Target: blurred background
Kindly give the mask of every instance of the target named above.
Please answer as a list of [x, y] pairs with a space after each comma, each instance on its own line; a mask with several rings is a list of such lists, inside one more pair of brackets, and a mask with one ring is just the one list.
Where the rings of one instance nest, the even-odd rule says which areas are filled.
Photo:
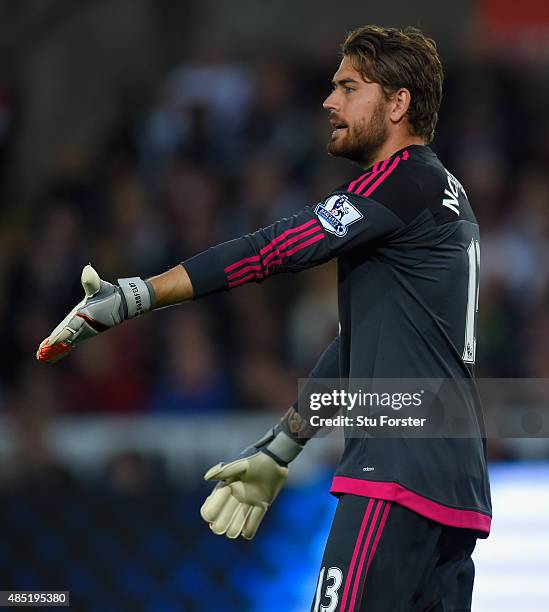
[[[231, 542], [212, 536], [197, 512], [209, 488], [201, 482], [206, 468], [249, 445], [277, 420], [295, 398], [297, 385], [338, 330], [334, 268], [332, 264], [145, 317], [83, 346], [56, 366], [39, 365], [34, 359], [36, 347], [81, 296], [80, 270], [90, 260], [105, 279], [158, 273], [210, 245], [246, 233], [315, 202], [357, 172], [352, 165], [324, 153], [330, 128], [321, 106], [338, 63], [338, 48], [348, 30], [367, 23], [419, 26], [437, 40], [447, 75], [434, 150], [465, 186], [482, 228], [482, 271], [477, 360], [479, 377], [546, 378], [549, 370], [549, 5], [541, 0], [470, 0], [443, 4], [428, 0], [411, 3], [295, 2], [128, 0], [0, 0], [0, 481], [0, 589], [71, 589], [73, 609], [100, 611], [194, 611], [259, 612], [308, 610], [335, 501], [328, 493], [331, 472], [341, 447], [340, 439], [314, 440], [292, 467], [290, 484], [277, 500], [254, 542]], [[549, 611], [549, 515], [549, 440], [491, 441], [495, 515], [493, 537], [478, 545], [475, 611]]]

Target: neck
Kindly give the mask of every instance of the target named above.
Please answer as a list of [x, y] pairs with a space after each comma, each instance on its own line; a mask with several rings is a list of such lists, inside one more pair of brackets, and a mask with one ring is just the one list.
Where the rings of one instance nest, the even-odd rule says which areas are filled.
[[376, 153], [375, 157], [364, 169], [388, 158], [398, 151], [412, 145], [425, 145], [424, 139], [418, 136], [407, 135], [405, 136], [401, 136], [389, 137], [379, 150]]

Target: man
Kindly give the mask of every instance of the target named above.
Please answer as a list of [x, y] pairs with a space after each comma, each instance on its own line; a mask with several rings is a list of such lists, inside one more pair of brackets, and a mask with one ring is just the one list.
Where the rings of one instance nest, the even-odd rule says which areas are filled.
[[[249, 235], [216, 246], [151, 279], [119, 279], [117, 286], [102, 281], [89, 265], [81, 275], [86, 297], [40, 346], [37, 358], [51, 362], [65, 355], [74, 344], [144, 312], [266, 279], [274, 273], [302, 270], [338, 257], [340, 334], [325, 351], [309, 377], [309, 391], [323, 379], [473, 379], [478, 288], [479, 242], [478, 226], [464, 190], [427, 145], [432, 142], [442, 93], [443, 72], [434, 42], [412, 27], [402, 30], [369, 26], [351, 32], [342, 46], [342, 60], [332, 82], [332, 92], [324, 102], [333, 130], [327, 149], [331, 155], [346, 157], [363, 168], [354, 180], [334, 190], [324, 201]], [[474, 429], [468, 438], [349, 437], [331, 488], [340, 500], [324, 555], [312, 609], [323, 612], [470, 610], [474, 568], [471, 556], [477, 538], [489, 535], [491, 507], [481, 420], [476, 400], [467, 389], [462, 392], [463, 410]], [[297, 402], [273, 429], [235, 460], [215, 465], [204, 478], [220, 482], [203, 505], [202, 514], [214, 533], [251, 539], [286, 478], [288, 464], [303, 449], [309, 427], [303, 409]]]

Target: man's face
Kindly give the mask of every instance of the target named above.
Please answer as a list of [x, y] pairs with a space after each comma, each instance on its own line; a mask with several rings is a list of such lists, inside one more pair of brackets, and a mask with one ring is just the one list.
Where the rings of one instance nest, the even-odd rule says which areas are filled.
[[379, 84], [365, 82], [358, 71], [354, 69], [348, 57], [344, 56], [332, 82], [333, 91], [323, 103], [323, 107], [329, 111], [331, 124], [334, 129], [327, 147], [328, 152], [332, 155], [348, 158], [364, 167], [371, 165], [376, 158], [376, 154], [388, 138], [387, 102]]

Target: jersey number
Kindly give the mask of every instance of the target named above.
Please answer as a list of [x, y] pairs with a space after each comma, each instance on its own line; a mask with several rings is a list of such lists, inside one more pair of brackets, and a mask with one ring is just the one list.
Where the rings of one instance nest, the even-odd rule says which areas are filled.
[[465, 363], [475, 364], [476, 351], [476, 322], [478, 309], [479, 289], [480, 251], [479, 240], [472, 239], [467, 250], [468, 260], [468, 292], [465, 327], [465, 340], [462, 358]]
[[328, 606], [321, 606], [320, 603], [322, 599], [322, 588], [324, 580], [325, 567], [323, 567], [320, 573], [316, 591], [315, 604], [313, 610], [315, 612], [332, 612], [336, 609], [339, 599], [338, 591], [342, 582], [342, 571], [337, 567], [330, 567], [327, 572], [326, 580], [332, 580], [332, 584], [327, 584], [325, 595], [330, 600]]

